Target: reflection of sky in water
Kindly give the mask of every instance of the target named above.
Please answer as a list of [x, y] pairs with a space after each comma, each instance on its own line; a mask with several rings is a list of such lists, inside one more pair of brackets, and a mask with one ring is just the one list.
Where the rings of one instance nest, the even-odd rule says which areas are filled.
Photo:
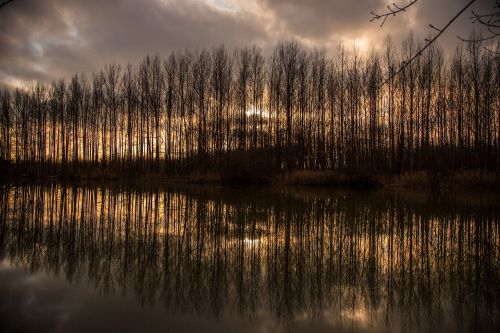
[[228, 318], [220, 321], [204, 316], [196, 316], [196, 320], [189, 314], [180, 315], [176, 314], [171, 315], [161, 307], [141, 306], [133, 298], [120, 295], [104, 296], [100, 295], [90, 287], [80, 283], [72, 284], [60, 278], [52, 278], [43, 273], [30, 274], [27, 270], [13, 268], [5, 261], [1, 263], [0, 278], [0, 318], [1, 326], [8, 331], [38, 332], [158, 332], [167, 330], [173, 332], [186, 331], [227, 332], [236, 330], [240, 332], [251, 331], [267, 331], [266, 324], [238, 318]]
[[485, 331], [498, 327], [499, 294], [500, 234], [498, 205], [487, 198], [454, 203], [434, 198], [403, 199], [396, 195], [335, 194], [331, 195], [278, 194], [272, 191], [232, 192], [225, 196], [193, 194], [189, 192], [154, 193], [146, 192], [120, 192], [107, 190], [33, 187], [5, 193], [0, 203], [9, 203], [0, 212], [0, 302], [0, 327], [7, 331], [40, 332], [148, 331], [225, 332], [285, 332], [290, 330], [303, 332], [468, 331], [481, 328]]
[[[205, 315], [197, 315], [189, 313], [170, 313], [160, 306], [141, 306], [131, 297], [120, 295], [100, 295], [90, 287], [80, 283], [72, 284], [60, 278], [49, 277], [44, 273], [30, 274], [27, 270], [12, 268], [7, 261], [3, 261], [0, 266], [0, 324], [6, 331], [39, 332], [202, 332], [279, 332], [286, 329], [269, 317], [269, 314], [261, 311], [251, 318], [245, 318], [228, 314], [218, 319]], [[309, 317], [299, 318], [294, 328], [303, 332], [331, 332], [332, 328], [337, 332], [350, 331], [351, 325], [346, 326], [345, 330], [329, 320], [312, 321]]]

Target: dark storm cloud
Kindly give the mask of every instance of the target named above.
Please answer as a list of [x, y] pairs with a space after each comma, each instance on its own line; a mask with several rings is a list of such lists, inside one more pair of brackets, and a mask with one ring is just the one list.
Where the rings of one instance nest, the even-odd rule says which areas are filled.
[[80, 71], [86, 72], [100, 68], [107, 62], [135, 62], [149, 52], [164, 54], [177, 49], [209, 47], [223, 43], [229, 46], [239, 46], [251, 43], [257, 43], [265, 37], [264, 30], [248, 18], [223, 12], [207, 4], [197, 1], [186, 1], [166, 2], [159, 1], [110, 0], [104, 1], [94, 0], [82, 1], [70, 0], [66, 1], [16, 0], [0, 12], [0, 84], [12, 86], [27, 81], [40, 80], [45, 81]]
[[291, 33], [313, 39], [321, 39], [329, 36], [333, 34], [344, 33], [348, 32], [354, 34], [358, 32], [372, 27], [369, 21], [369, 14], [371, 10], [378, 8], [384, 8], [384, 1], [378, 0], [336, 1], [312, 0], [305, 1], [301, 0], [259, 0], [264, 7], [274, 12], [280, 21], [284, 23]]
[[[468, 0], [422, 0], [402, 15], [389, 19], [382, 29], [377, 23], [369, 23], [370, 11], [383, 12], [388, 0], [344, 0], [340, 1], [314, 0], [157, 0], [15, 0], [0, 10], [0, 86], [11, 86], [28, 84], [36, 80], [46, 82], [59, 77], [67, 77], [75, 73], [97, 70], [110, 62], [125, 63], [129, 61], [135, 63], [147, 53], [158, 53], [163, 56], [172, 51], [185, 48], [193, 49], [213, 46], [223, 43], [229, 47], [256, 44], [268, 51], [277, 40], [295, 39], [312, 47], [323, 47], [329, 51], [333, 51], [339, 42], [363, 38], [376, 47], [390, 33], [398, 43], [412, 29], [417, 36], [422, 37], [430, 33], [429, 23], [443, 26]], [[456, 34], [467, 35], [472, 27], [467, 14], [459, 20], [440, 41], [449, 50], [458, 44]], [[478, 12], [492, 8], [495, 0], [478, 0], [474, 7]]]
[[[424, 1], [420, 0], [414, 10], [415, 19], [412, 28], [415, 32], [417, 36], [425, 37], [436, 33], [428, 25], [432, 24], [439, 28], [443, 27], [457, 12], [467, 4], [471, 0], [444, 0]], [[495, 0], [477, 0], [471, 7], [455, 21], [439, 40], [439, 44], [446, 50], [450, 51], [463, 43], [456, 37], [459, 35], [463, 37], [469, 37], [472, 31], [481, 32], [485, 32], [484, 28], [477, 24], [472, 24], [471, 16], [473, 11], [477, 13], [488, 13], [494, 12]]]
[[[293, 35], [320, 42], [332, 39], [351, 38], [365, 35], [372, 40], [373, 46], [389, 34], [397, 39], [403, 38], [411, 31], [422, 37], [436, 32], [429, 28], [429, 24], [433, 24], [438, 27], [444, 26], [469, 0], [420, 0], [406, 11], [394, 17], [389, 17], [384, 26], [380, 27], [380, 22], [370, 22], [371, 11], [381, 14], [387, 12], [387, 5], [395, 2], [401, 6], [411, 0], [351, 0], [335, 1], [313, 0], [257, 0], [263, 7], [273, 12], [278, 21]], [[469, 17], [472, 9], [478, 12], [490, 12], [496, 0], [478, 0], [467, 12], [462, 15], [442, 38], [443, 43], [447, 46], [457, 44], [457, 34], [467, 35], [473, 26]]]

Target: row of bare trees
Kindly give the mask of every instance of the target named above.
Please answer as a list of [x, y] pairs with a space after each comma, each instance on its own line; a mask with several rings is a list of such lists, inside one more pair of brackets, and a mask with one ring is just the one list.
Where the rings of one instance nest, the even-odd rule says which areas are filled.
[[[60, 80], [48, 85], [36, 84], [31, 89], [0, 90], [0, 154], [2, 159], [38, 169], [65, 170], [73, 168], [111, 167], [121, 171], [146, 170], [169, 173], [205, 172], [219, 169], [234, 152], [261, 152], [260, 156], [272, 161], [273, 171], [314, 170], [359, 170], [383, 172], [401, 172], [406, 170], [444, 168], [477, 168], [495, 170], [500, 169], [500, 62], [477, 43], [461, 46], [446, 60], [440, 47], [433, 45], [394, 78], [391, 74], [420, 47], [420, 43], [411, 34], [398, 49], [389, 38], [379, 51], [364, 52], [341, 45], [332, 57], [322, 50], [307, 50], [295, 42], [279, 43], [267, 60], [257, 46], [229, 52], [224, 46], [195, 52], [185, 51], [173, 53], [164, 61], [158, 56], [148, 56], [137, 66], [112, 64], [91, 75], [75, 75], [70, 81]], [[386, 84], [382, 84], [386, 76], [392, 77]]]

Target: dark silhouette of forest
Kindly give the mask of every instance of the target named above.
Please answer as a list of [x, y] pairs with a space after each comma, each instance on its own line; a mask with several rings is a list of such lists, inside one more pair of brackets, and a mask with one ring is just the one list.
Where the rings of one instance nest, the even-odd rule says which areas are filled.
[[447, 171], [452, 170], [484, 170], [497, 173], [500, 168], [500, 61], [477, 42], [458, 47], [447, 59], [439, 46], [431, 45], [396, 76], [392, 75], [423, 44], [411, 35], [398, 48], [388, 39], [380, 51], [363, 52], [341, 45], [332, 57], [322, 50], [309, 50], [294, 42], [279, 43], [267, 59], [258, 47], [230, 51], [222, 45], [209, 50], [174, 52], [163, 61], [159, 56], [147, 56], [137, 66], [112, 64], [90, 75], [76, 75], [68, 81], [62, 79], [47, 85], [39, 83], [30, 88], [0, 91], [0, 153], [3, 163], [31, 173], [65, 175], [104, 169], [123, 175], [151, 173], [170, 175], [204, 174], [213, 172], [234, 173], [242, 177], [271, 177], [276, 174], [305, 170], [352, 172], [371, 174], [396, 174], [417, 170]]

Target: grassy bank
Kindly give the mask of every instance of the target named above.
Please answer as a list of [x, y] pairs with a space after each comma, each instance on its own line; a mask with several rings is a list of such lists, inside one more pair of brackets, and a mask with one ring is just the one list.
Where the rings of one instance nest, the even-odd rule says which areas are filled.
[[409, 172], [399, 175], [387, 178], [384, 186], [393, 187], [403, 187], [419, 189], [423, 189], [427, 188], [432, 189], [445, 189], [449, 190], [458, 189], [500, 189], [500, 174], [492, 172], [473, 170], [461, 170], [448, 173], [433, 173], [426, 171], [421, 171]]
[[118, 172], [111, 168], [90, 168], [73, 170], [69, 169], [64, 173], [53, 171], [38, 172], [22, 166], [5, 163], [0, 164], [0, 183], [49, 182], [55, 181], [62, 182], [90, 183], [95, 182], [117, 182], [140, 185], [166, 185], [197, 184], [247, 186], [251, 185], [272, 186], [327, 187], [352, 188], [386, 188], [437, 189], [451, 190], [456, 189], [500, 189], [500, 173], [476, 170], [463, 170], [448, 172], [411, 171], [395, 175], [353, 172], [315, 171], [300, 171], [281, 173], [266, 172], [261, 168], [246, 168], [239, 165], [229, 165], [221, 170], [203, 173], [196, 172], [184, 175], [166, 175], [161, 173], [149, 172], [127, 174]]
[[367, 188], [379, 187], [390, 188], [436, 189], [444, 189], [448, 190], [459, 189], [500, 189], [500, 173], [496, 173], [477, 170], [461, 170], [447, 173], [441, 172], [439, 173], [427, 171], [413, 171], [407, 172], [397, 175], [344, 173], [309, 171], [300, 171], [285, 175], [278, 178], [278, 183], [286, 185], [307, 186], [332, 186], [356, 188], [356, 187]]

